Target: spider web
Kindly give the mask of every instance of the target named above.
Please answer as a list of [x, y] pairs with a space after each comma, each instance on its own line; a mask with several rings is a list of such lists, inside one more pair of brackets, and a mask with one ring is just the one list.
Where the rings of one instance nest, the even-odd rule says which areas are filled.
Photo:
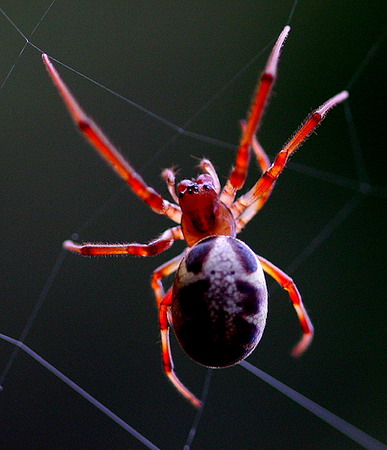
[[[381, 158], [385, 140], [380, 90], [383, 85], [381, 39], [384, 24], [377, 4], [356, 5], [346, 0], [338, 5], [310, 5], [301, 1], [293, 17], [292, 30], [281, 60], [279, 79], [259, 136], [269, 154], [274, 155], [311, 109], [352, 82], [349, 105], [337, 107], [306, 145], [297, 153], [279, 181], [269, 203], [240, 236], [250, 247], [293, 275], [316, 327], [316, 338], [310, 351], [300, 360], [291, 359], [288, 352], [299, 336], [298, 323], [285, 295], [272, 283], [269, 318], [264, 338], [249, 361], [375, 437], [383, 441], [382, 321], [384, 293], [383, 248], [386, 202], [385, 176]], [[177, 133], [150, 114], [132, 107], [113, 94], [118, 93], [174, 124], [183, 125], [249, 61], [274, 40], [285, 23], [294, 3], [280, 0], [274, 11], [269, 2], [228, 6], [221, 2], [163, 5], [150, 1], [146, 8], [126, 2], [58, 2], [43, 16], [50, 2], [0, 2], [0, 6], [27, 36], [38, 26], [31, 40], [40, 48], [92, 79], [58, 67], [77, 97], [152, 186], [164, 194], [166, 190], [159, 177], [160, 168], [177, 164], [185, 178], [195, 174], [193, 156], [211, 158], [224, 180], [234, 156], [232, 150], [182, 135], [165, 146]], [[166, 219], [152, 215], [128, 190], [119, 190], [119, 182], [78, 136], [44, 70], [38, 53], [3, 16], [1, 20], [2, 56], [0, 64], [2, 140], [2, 291], [0, 331], [14, 337], [19, 336], [30, 316], [59, 252], [61, 242], [75, 230], [86, 240], [147, 241], [169, 226]], [[67, 256], [56, 275], [26, 343], [161, 448], [182, 448], [195, 413], [170, 387], [161, 371], [157, 316], [148, 279], [153, 268], [180, 250], [178, 245], [166, 255], [151, 259], [85, 259]], [[194, 444], [199, 448], [352, 448], [355, 444], [239, 367], [214, 372], [206, 407]], [[144, 448], [116, 425], [30, 359], [20, 354], [14, 361], [1, 393], [2, 417], [1, 446], [73, 448]], [[196, 117], [188, 130], [233, 144], [239, 140], [238, 120], [244, 117], [256, 78], [267, 55], [266, 51]], [[174, 341], [173, 348], [178, 375], [196, 394], [201, 392], [206, 372], [183, 356]], [[0, 359], [5, 364], [13, 349], [1, 342]], [[358, 71], [360, 63], [372, 48], [378, 51]], [[249, 184], [259, 175], [252, 164]], [[106, 91], [92, 80], [112, 89]]]

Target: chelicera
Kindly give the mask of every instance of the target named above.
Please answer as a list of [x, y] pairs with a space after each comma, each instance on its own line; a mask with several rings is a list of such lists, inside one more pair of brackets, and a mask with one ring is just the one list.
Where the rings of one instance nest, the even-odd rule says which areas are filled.
[[[166, 169], [162, 174], [174, 202], [165, 199], [147, 184], [110, 141], [92, 119], [86, 115], [53, 66], [47, 55], [43, 55], [43, 60], [75, 123], [83, 135], [98, 152], [127, 183], [134, 193], [156, 213], [165, 215], [178, 224], [166, 230], [156, 239], [146, 244], [134, 243], [112, 244], [64, 242], [64, 248], [84, 256], [111, 255], [128, 255], [149, 256], [158, 254], [170, 248], [175, 240], [185, 240], [188, 247], [184, 252], [159, 267], [153, 272], [151, 282], [155, 295], [162, 342], [162, 360], [165, 373], [180, 393], [197, 408], [203, 404], [177, 377], [174, 370], [170, 347], [169, 330], [173, 326], [180, 345], [192, 359], [205, 366], [219, 368], [234, 365], [246, 358], [255, 348], [263, 333], [267, 312], [267, 291], [263, 271], [270, 275], [288, 292], [301, 324], [302, 337], [291, 353], [295, 356], [301, 355], [310, 344], [313, 336], [313, 327], [302, 302], [300, 294], [291, 278], [274, 265], [254, 252], [235, 237], [266, 203], [277, 179], [283, 170], [288, 160], [321, 122], [330, 108], [346, 99], [349, 93], [344, 91], [331, 98], [310, 115], [295, 134], [280, 151], [271, 165], [268, 158], [255, 136], [276, 77], [280, 51], [291, 28], [285, 27], [274, 46], [258, 84], [246, 123], [242, 123], [242, 134], [236, 155], [235, 164], [222, 190], [215, 168], [209, 160], [201, 159], [199, 166], [202, 172], [195, 180], [184, 180], [176, 185], [174, 170]], [[263, 174], [251, 189], [236, 199], [237, 192], [244, 186], [248, 170], [251, 148]], [[164, 292], [162, 279], [176, 271], [175, 281], [168, 291]]]

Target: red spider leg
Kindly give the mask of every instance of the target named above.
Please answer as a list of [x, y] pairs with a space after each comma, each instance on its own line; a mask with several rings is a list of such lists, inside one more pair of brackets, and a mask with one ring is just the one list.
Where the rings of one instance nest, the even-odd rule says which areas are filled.
[[73, 252], [78, 253], [84, 256], [115, 255], [126, 255], [130, 254], [140, 256], [152, 256], [163, 252], [171, 247], [175, 240], [183, 240], [184, 238], [180, 226], [176, 226], [165, 231], [161, 236], [147, 244], [131, 243], [114, 244], [98, 243], [87, 243], [77, 244], [70, 240], [66, 240], [63, 244], [64, 248]]
[[162, 344], [162, 355], [164, 371], [169, 379], [175, 387], [191, 404], [197, 408], [202, 408], [203, 405], [201, 401], [193, 394], [184, 385], [175, 374], [171, 352], [169, 334], [170, 327], [168, 317], [168, 312], [171, 306], [172, 300], [171, 290], [164, 298], [160, 305], [159, 314], [159, 319]]
[[159, 310], [159, 322], [162, 344], [162, 355], [163, 367], [166, 375], [178, 391], [195, 407], [200, 408], [203, 406], [201, 401], [181, 382], [175, 373], [171, 351], [169, 333], [170, 329], [169, 318], [169, 311], [172, 304], [172, 288], [164, 296], [164, 291], [161, 279], [176, 271], [184, 253], [183, 253], [164, 264], [154, 271], [152, 278], [152, 287], [155, 293], [156, 300]]
[[313, 326], [302, 302], [301, 296], [294, 282], [289, 276], [263, 257], [257, 255], [262, 265], [264, 271], [276, 280], [289, 294], [290, 299], [295, 309], [299, 319], [303, 333], [302, 338], [292, 350], [292, 355], [296, 357], [301, 356], [309, 346], [313, 338], [314, 330]]
[[252, 189], [238, 199], [231, 207], [234, 217], [239, 217], [243, 211], [269, 190], [272, 189], [274, 184], [283, 170], [288, 160], [295, 152], [306, 140], [319, 125], [325, 117], [328, 111], [334, 106], [348, 98], [348, 91], [343, 91], [330, 99], [313, 112], [306, 120], [302, 126], [279, 153], [270, 168], [265, 172]]
[[[259, 198], [251, 205], [247, 208], [243, 212], [236, 220], [236, 230], [237, 234], [242, 231], [242, 230], [246, 225], [259, 211], [264, 205], [268, 199], [274, 187], [274, 184], [266, 193]], [[256, 156], [257, 162], [261, 169], [263, 174], [270, 166], [270, 162], [269, 158], [263, 148], [260, 144], [255, 136], [253, 136], [252, 144], [252, 148]], [[243, 131], [246, 126], [245, 120], [240, 123]]]
[[120, 177], [124, 179], [136, 195], [148, 205], [151, 209], [157, 213], [166, 215], [175, 222], [180, 223], [181, 213], [179, 206], [169, 202], [161, 197], [154, 189], [147, 185], [138, 173], [134, 169], [124, 158], [93, 120], [86, 114], [59, 75], [46, 54], [43, 54], [42, 57], [51, 78], [60, 93], [69, 112], [79, 130], [89, 142], [109, 164], [110, 164]]
[[224, 188], [220, 198], [227, 206], [231, 205], [235, 198], [236, 192], [242, 188], [246, 179], [250, 156], [250, 149], [253, 137], [256, 133], [269, 98], [272, 88], [277, 76], [277, 70], [281, 49], [285, 41], [290, 30], [290, 26], [286, 26], [280, 35], [270, 55], [263, 73], [260, 78], [256, 92], [253, 99], [245, 131], [243, 132], [237, 152], [235, 166]]
[[[251, 146], [253, 150], [257, 160], [257, 162], [261, 169], [263, 174], [270, 166], [270, 160], [268, 156], [261, 145], [258, 141], [256, 135], [254, 135], [252, 141]], [[246, 123], [247, 122], [243, 121], [241, 123], [241, 127], [243, 131], [246, 129]]]
[[163, 300], [165, 295], [163, 285], [161, 280], [176, 271], [185, 253], [183, 252], [170, 260], [163, 264], [153, 271], [151, 281], [151, 285], [155, 295], [156, 303], [158, 310], [160, 305]]

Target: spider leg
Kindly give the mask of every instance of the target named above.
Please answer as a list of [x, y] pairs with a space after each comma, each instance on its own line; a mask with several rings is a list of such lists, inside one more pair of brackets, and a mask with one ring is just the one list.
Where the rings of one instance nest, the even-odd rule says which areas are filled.
[[[262, 173], [264, 173], [270, 166], [270, 159], [261, 145], [258, 141], [258, 140], [255, 134], [252, 139], [252, 141], [251, 146], [256, 157], [257, 161], [258, 164], [261, 169]], [[247, 125], [245, 121], [241, 121], [241, 127], [243, 131], [245, 130]]]
[[245, 182], [250, 158], [250, 149], [253, 137], [256, 133], [266, 106], [274, 83], [277, 75], [277, 70], [281, 49], [290, 30], [290, 26], [286, 26], [278, 38], [270, 55], [265, 68], [260, 78], [256, 92], [253, 98], [251, 107], [245, 130], [243, 131], [237, 152], [235, 166], [230, 175], [222, 192], [220, 199], [228, 206], [232, 204], [235, 198], [236, 192], [242, 188]]
[[181, 211], [179, 206], [169, 202], [161, 197], [154, 189], [147, 185], [141, 177], [127, 161], [92, 119], [86, 114], [59, 75], [46, 54], [43, 54], [42, 57], [51, 78], [62, 97], [67, 108], [77, 127], [87, 140], [112, 167], [122, 179], [124, 179], [136, 195], [148, 205], [151, 209], [157, 213], [166, 215], [175, 222], [180, 223], [181, 215]]
[[303, 304], [301, 296], [294, 282], [289, 276], [263, 257], [257, 255], [262, 265], [263, 270], [276, 280], [289, 294], [290, 299], [295, 309], [300, 322], [303, 333], [302, 338], [292, 350], [292, 355], [297, 357], [301, 355], [309, 346], [313, 338], [314, 330], [313, 326]]
[[175, 372], [172, 358], [169, 334], [170, 328], [169, 313], [172, 303], [172, 289], [169, 289], [165, 296], [161, 280], [165, 277], [176, 271], [184, 253], [182, 253], [176, 257], [161, 266], [154, 271], [152, 275], [152, 287], [155, 293], [156, 301], [159, 311], [159, 322], [162, 344], [162, 356], [163, 368], [166, 375], [180, 394], [184, 396], [191, 404], [197, 408], [202, 408], [202, 402], [180, 381]]
[[98, 243], [87, 243], [77, 244], [70, 240], [66, 240], [63, 244], [64, 248], [73, 252], [78, 253], [84, 256], [117, 255], [126, 255], [130, 254], [140, 256], [152, 256], [163, 252], [172, 246], [175, 240], [184, 240], [180, 225], [166, 230], [161, 236], [147, 244], [131, 243], [114, 244]]
[[276, 181], [283, 170], [288, 160], [295, 152], [307, 139], [311, 134], [319, 125], [325, 117], [328, 111], [334, 106], [348, 98], [348, 91], [343, 91], [330, 99], [313, 112], [306, 120], [302, 126], [278, 154], [272, 165], [262, 176], [254, 186], [245, 194], [235, 201], [231, 207], [234, 217], [239, 217], [245, 209], [255, 202], [259, 198], [263, 196], [268, 191], [273, 188]]
[[160, 306], [159, 313], [159, 321], [162, 344], [162, 353], [163, 367], [166, 374], [169, 379], [175, 387], [191, 404], [197, 408], [201, 408], [203, 405], [201, 401], [193, 394], [189, 390], [179, 379], [175, 373], [171, 351], [169, 334], [170, 328], [168, 318], [168, 312], [171, 306], [172, 298], [172, 293], [170, 290], [170, 295], [166, 295]]
[[[274, 183], [270, 189], [269, 189], [260, 197], [252, 204], [244, 210], [242, 214], [236, 218], [236, 233], [239, 234], [246, 225], [260, 210], [264, 206], [268, 199], [274, 187]], [[270, 160], [263, 148], [258, 141], [256, 136], [254, 134], [252, 142], [252, 148], [256, 157], [257, 162], [263, 173], [270, 167]], [[245, 130], [247, 124], [243, 120], [241, 123], [242, 130]]]
[[163, 264], [153, 271], [151, 279], [151, 285], [155, 295], [156, 303], [157, 308], [159, 308], [161, 303], [165, 297], [163, 285], [161, 280], [176, 271], [184, 255], [184, 252]]

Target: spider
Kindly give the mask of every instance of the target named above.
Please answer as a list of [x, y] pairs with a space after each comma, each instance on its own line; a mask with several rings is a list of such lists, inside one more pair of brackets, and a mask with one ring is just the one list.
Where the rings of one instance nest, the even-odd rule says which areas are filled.
[[[242, 134], [236, 155], [235, 164], [222, 190], [215, 168], [208, 159], [202, 159], [198, 167], [203, 171], [196, 179], [180, 181], [176, 186], [174, 169], [166, 169], [161, 173], [174, 202], [168, 201], [148, 185], [120, 153], [91, 118], [87, 116], [61, 78], [46, 54], [42, 55], [47, 70], [63, 99], [76, 125], [87, 140], [126, 182], [135, 194], [155, 212], [167, 216], [179, 225], [167, 229], [156, 239], [146, 244], [134, 243], [113, 244], [64, 241], [64, 249], [86, 256], [109, 255], [126, 255], [151, 256], [164, 252], [172, 246], [175, 240], [185, 240], [188, 246], [185, 251], [157, 268], [152, 274], [151, 281], [158, 309], [164, 371], [177, 390], [195, 407], [202, 408], [202, 402], [180, 381], [174, 370], [168, 331], [173, 327], [178, 341], [187, 354], [198, 363], [208, 367], [223, 368], [239, 363], [254, 350], [262, 335], [267, 316], [267, 291], [263, 271], [275, 279], [288, 293], [301, 325], [302, 337], [292, 351], [293, 356], [300, 356], [312, 342], [313, 326], [302, 302], [301, 296], [292, 279], [269, 261], [256, 254], [236, 236], [265, 204], [288, 160], [323, 120], [328, 110], [348, 97], [346, 90], [337, 94], [311, 113], [296, 133], [280, 151], [272, 164], [255, 136], [276, 78], [280, 52], [291, 28], [286, 25], [276, 42], [258, 82], [247, 121], [241, 124]], [[236, 194], [244, 185], [247, 175], [251, 148], [263, 173], [251, 189], [236, 199]], [[175, 272], [176, 276], [172, 287], [165, 293], [162, 279]]]

